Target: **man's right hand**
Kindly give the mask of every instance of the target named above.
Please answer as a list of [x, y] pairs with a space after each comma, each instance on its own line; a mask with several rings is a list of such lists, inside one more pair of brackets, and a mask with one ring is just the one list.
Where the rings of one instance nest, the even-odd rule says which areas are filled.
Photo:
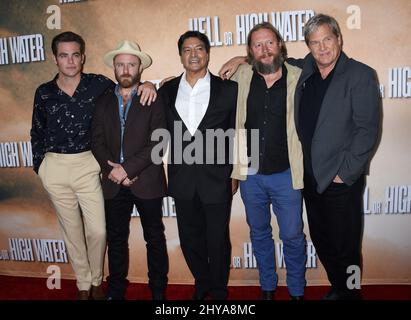
[[225, 63], [224, 64], [221, 68], [219, 72], [219, 76], [224, 80], [229, 80], [232, 76], [237, 70], [240, 65], [243, 64], [247, 63], [246, 58], [245, 56], [237, 56], [233, 58], [232, 58]]
[[237, 179], [232, 179], [232, 195], [234, 196], [238, 189], [238, 187], [239, 183]]

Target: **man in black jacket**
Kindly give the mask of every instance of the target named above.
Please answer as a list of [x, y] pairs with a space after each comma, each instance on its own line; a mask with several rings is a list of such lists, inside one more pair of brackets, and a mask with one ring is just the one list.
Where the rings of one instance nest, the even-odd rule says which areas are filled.
[[[178, 42], [179, 53], [185, 72], [180, 76], [166, 83], [159, 91], [159, 96], [163, 98], [166, 108], [167, 126], [171, 134], [171, 161], [168, 165], [168, 194], [175, 199], [177, 218], [181, 247], [187, 263], [195, 279], [195, 291], [193, 299], [203, 299], [209, 294], [212, 299], [226, 299], [230, 264], [231, 248], [229, 236], [229, 224], [232, 194], [231, 182], [230, 145], [234, 134], [237, 87], [234, 82], [224, 81], [213, 75], [207, 69], [209, 60], [210, 46], [207, 36], [197, 31], [188, 31], [181, 36]], [[215, 136], [208, 136], [209, 132]]]
[[162, 163], [154, 164], [151, 158], [151, 151], [155, 144], [151, 139], [152, 132], [165, 126], [164, 108], [160, 98], [148, 108], [141, 107], [139, 91], [141, 73], [151, 65], [152, 60], [149, 55], [141, 51], [137, 43], [125, 39], [115, 50], [106, 53], [104, 61], [107, 65], [113, 67], [118, 84], [104, 92], [97, 101], [92, 124], [92, 152], [100, 165], [102, 173], [102, 186], [105, 202], [105, 208], [109, 270], [107, 299], [124, 300], [128, 283], [127, 278], [129, 262], [128, 255], [128, 243], [131, 214], [134, 204], [140, 215], [144, 239], [147, 244], [147, 258], [149, 285], [154, 300], [164, 300], [167, 285], [168, 259], [162, 214], [162, 202], [166, 189], [166, 182]]

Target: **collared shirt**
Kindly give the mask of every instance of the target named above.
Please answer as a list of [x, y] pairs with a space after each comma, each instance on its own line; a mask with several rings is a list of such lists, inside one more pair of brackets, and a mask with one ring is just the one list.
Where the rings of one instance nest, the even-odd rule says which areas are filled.
[[252, 150], [251, 129], [259, 129], [259, 164], [258, 173], [267, 175], [284, 171], [290, 167], [289, 163], [287, 141], [286, 120], [287, 108], [287, 70], [284, 65], [282, 68], [282, 77], [268, 89], [264, 78], [254, 70], [250, 85], [250, 89], [247, 101], [247, 114], [245, 126], [247, 130], [247, 150], [249, 158], [252, 154]]
[[68, 95], [57, 86], [57, 74], [53, 80], [43, 84], [38, 87], [35, 94], [32, 120], [31, 139], [33, 158], [33, 169], [37, 172], [46, 152], [51, 152], [69, 154], [79, 153], [90, 150], [91, 146], [90, 136], [91, 120], [95, 105], [95, 101], [113, 82], [109, 79], [101, 75], [82, 73], [80, 81], [72, 97]]
[[208, 69], [204, 78], [199, 79], [192, 88], [186, 79], [186, 72], [182, 75], [177, 94], [175, 105], [177, 111], [192, 136], [194, 135], [206, 112], [208, 107], [210, 96], [210, 75]]
[[115, 88], [115, 93], [117, 97], [118, 101], [118, 107], [120, 123], [121, 133], [121, 143], [120, 160], [119, 158], [120, 163], [124, 163], [123, 148], [123, 139], [125, 127], [126, 122], [128, 113], [133, 99], [137, 92], [137, 88], [133, 89], [131, 92], [130, 97], [126, 105], [127, 106], [124, 106], [123, 99], [123, 97], [120, 92], [120, 86], [117, 84]]

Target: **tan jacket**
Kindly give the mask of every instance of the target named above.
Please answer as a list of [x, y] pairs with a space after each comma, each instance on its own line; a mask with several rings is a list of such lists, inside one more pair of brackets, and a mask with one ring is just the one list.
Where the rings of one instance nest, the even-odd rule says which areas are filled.
[[[238, 82], [237, 114], [236, 112], [236, 130], [234, 142], [234, 164], [231, 177], [240, 180], [246, 180], [248, 171], [247, 140], [245, 127], [247, 104], [247, 100], [253, 73], [251, 65], [243, 64], [238, 69], [231, 79], [232, 80]], [[303, 156], [301, 144], [297, 135], [294, 117], [294, 96], [297, 83], [302, 70], [297, 67], [285, 63], [287, 70], [287, 112], [286, 116], [287, 126], [287, 137], [288, 153], [292, 177], [293, 189], [303, 189]]]

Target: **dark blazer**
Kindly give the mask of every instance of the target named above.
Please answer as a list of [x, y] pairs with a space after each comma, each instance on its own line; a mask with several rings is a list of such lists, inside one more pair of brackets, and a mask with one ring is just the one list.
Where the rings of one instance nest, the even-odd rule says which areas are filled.
[[[203, 154], [202, 163], [187, 164], [182, 157], [175, 157], [175, 153], [181, 144], [183, 150], [196, 139], [202, 138], [189, 136], [189, 141], [183, 141], [182, 136], [187, 130], [175, 107], [176, 99], [181, 76], [165, 83], [159, 92], [165, 104], [167, 123], [167, 127], [170, 132], [171, 141], [170, 142], [168, 172], [168, 195], [180, 199], [189, 200], [193, 198], [196, 190], [203, 203], [221, 203], [231, 199], [231, 177], [232, 165], [229, 158], [233, 155], [229, 144], [233, 145], [233, 137], [225, 139], [224, 146], [225, 151], [223, 157], [217, 151], [217, 143], [214, 143], [214, 150], [207, 148], [205, 139], [203, 139]], [[235, 126], [235, 119], [237, 95], [237, 83], [230, 81], [224, 81], [210, 73], [210, 98], [207, 110], [197, 130], [205, 137], [207, 129], [233, 130]], [[214, 164], [206, 164], [207, 157]], [[182, 134], [179, 134], [179, 125], [182, 129]], [[218, 159], [220, 164], [216, 164]]]
[[[347, 185], [351, 185], [365, 172], [378, 138], [381, 109], [378, 80], [375, 71], [368, 66], [349, 58], [342, 51], [334, 73], [334, 74], [323, 100], [315, 130], [313, 135], [311, 153], [314, 176], [318, 184], [317, 190], [320, 194], [326, 189], [337, 174]], [[295, 116], [297, 131], [299, 130], [300, 101], [306, 80], [315, 72], [316, 65], [313, 57], [310, 53], [304, 60], [303, 70], [297, 85], [295, 99]]]
[[[158, 143], [151, 141], [151, 135], [154, 129], [165, 128], [166, 122], [165, 123], [164, 105], [159, 97], [152, 105], [143, 107], [139, 101], [141, 97], [134, 95], [128, 114], [126, 122], [123, 140], [123, 148], [124, 162], [122, 164], [130, 179], [138, 177], [137, 181], [132, 184], [131, 189], [132, 193], [136, 196], [143, 199], [152, 199], [165, 196], [166, 192], [166, 184], [163, 164], [155, 165], [151, 159], [151, 150]], [[120, 186], [107, 179], [112, 167], [107, 164], [107, 160], [118, 163], [120, 158], [121, 136], [121, 132], [118, 108], [118, 100], [113, 89], [108, 89], [97, 100], [92, 122], [92, 152], [99, 163], [102, 171], [102, 186], [105, 199], [111, 199], [119, 192]]]

